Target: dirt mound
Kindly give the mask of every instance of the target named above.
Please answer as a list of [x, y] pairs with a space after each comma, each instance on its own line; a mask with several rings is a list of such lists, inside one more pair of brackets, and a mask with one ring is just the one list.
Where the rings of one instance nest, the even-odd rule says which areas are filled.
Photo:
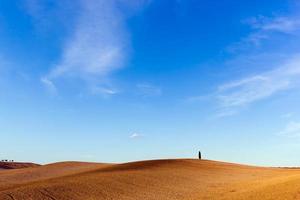
[[39, 166], [38, 164], [30, 163], [13, 162], [12, 162], [0, 162], [0, 169], [18, 169], [31, 167], [35, 167]]
[[149, 200], [179, 200], [224, 199], [300, 199], [299, 193], [300, 183], [300, 169], [294, 169], [270, 168], [254, 167], [234, 164], [204, 160], [198, 160], [180, 159], [178, 160], [164, 160], [144, 161], [120, 164], [105, 164], [72, 162], [58, 163], [43, 166], [36, 168], [30, 168], [15, 170], [5, 170], [0, 172], [0, 199], [7, 200], [38, 199], [61, 200], [84, 200], [88, 199], [101, 200], [111, 199], [122, 200], [134, 200], [138, 199]]

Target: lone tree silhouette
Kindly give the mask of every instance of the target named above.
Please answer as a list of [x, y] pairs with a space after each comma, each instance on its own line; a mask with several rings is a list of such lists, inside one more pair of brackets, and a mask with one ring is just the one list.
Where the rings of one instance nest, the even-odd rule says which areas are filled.
[[199, 151], [198, 156], [201, 161], [202, 158], [201, 151]]

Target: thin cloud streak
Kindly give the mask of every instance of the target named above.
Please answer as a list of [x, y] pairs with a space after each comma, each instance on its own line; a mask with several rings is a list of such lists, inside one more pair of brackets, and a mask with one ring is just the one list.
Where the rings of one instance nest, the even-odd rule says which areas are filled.
[[132, 134], [131, 134], [129, 138], [132, 139], [137, 139], [142, 137], [144, 136], [138, 133], [134, 133]]
[[299, 80], [300, 74], [300, 59], [299, 54], [292, 59], [288, 60], [286, 63], [274, 70], [257, 75], [225, 84], [220, 86], [217, 93], [217, 98], [220, 103], [222, 108], [233, 108], [238, 107], [245, 106], [254, 102], [267, 98], [280, 92], [294, 87], [298, 87]]
[[99, 95], [106, 98], [112, 96], [116, 95], [120, 92], [119, 91], [110, 87], [104, 86], [92, 86], [90, 89], [90, 93], [94, 95]]
[[[253, 51], [257, 50], [257, 46], [261, 45], [263, 40], [269, 40], [275, 42], [278, 37], [278, 33], [283, 34], [285, 39], [292, 39], [299, 43], [300, 33], [300, 15], [290, 15], [271, 18], [261, 16], [249, 19], [245, 22], [252, 27], [253, 31], [246, 37], [241, 39], [241, 41], [233, 44], [233, 45], [226, 49], [235, 54], [235, 58], [243, 62], [235, 63], [231, 63], [232, 60], [227, 61], [227, 64], [235, 65], [237, 64], [241, 65], [246, 64], [248, 67], [255, 68], [262, 55], [264, 65], [269, 66], [273, 66], [271, 70], [260, 73], [235, 80], [226, 82], [218, 86], [216, 90], [207, 96], [217, 104], [216, 108], [217, 112], [215, 117], [219, 118], [220, 117], [232, 116], [240, 112], [240, 110], [254, 103], [271, 97], [277, 95], [281, 92], [300, 87], [300, 55], [298, 50], [291, 50], [288, 55], [283, 55], [275, 50], [270, 53], [261, 52], [253, 54]], [[187, 100], [194, 101], [202, 101], [207, 99], [202, 96], [191, 97]], [[252, 56], [257, 57], [250, 62], [246, 62]]]
[[244, 21], [245, 23], [249, 25], [253, 28], [253, 32], [244, 38], [240, 41], [231, 45], [227, 49], [228, 51], [233, 53], [238, 51], [247, 49], [250, 47], [260, 47], [263, 41], [272, 39], [275, 33], [279, 33], [289, 35], [299, 35], [300, 31], [300, 16], [296, 15], [294, 16], [279, 16], [271, 18], [265, 17], [263, 16], [253, 17]]
[[40, 80], [41, 82], [51, 94], [55, 94], [57, 93], [57, 89], [54, 83], [50, 80], [44, 77], [43, 76]]
[[[299, 87], [300, 69], [300, 57], [299, 52], [294, 51], [287, 57], [279, 59], [279, 61], [276, 55], [270, 58], [273, 63], [276, 60], [277, 65], [274, 66], [272, 70], [226, 83], [219, 86], [214, 95], [218, 102], [219, 106], [219, 111], [217, 115], [221, 117], [233, 115], [239, 112], [240, 109], [251, 104], [273, 96], [290, 89]], [[238, 53], [238, 50], [252, 50], [261, 45], [263, 40], [273, 40], [277, 38], [276, 33], [285, 34], [285, 38], [290, 36], [299, 38], [300, 34], [300, 17], [297, 15], [291, 15], [289, 16], [282, 16], [271, 18], [261, 16], [249, 19], [245, 22], [255, 30], [239, 42], [230, 47], [231, 52]], [[266, 65], [268, 65], [268, 61], [265, 61]]]
[[253, 18], [249, 20], [248, 21], [250, 25], [252, 25], [253, 28], [263, 31], [273, 31], [280, 32], [288, 34], [290, 34], [296, 31], [299, 31], [300, 29], [300, 21], [299, 17], [281, 17], [283, 16], [272, 18], [268, 18], [261, 16], [259, 17]]

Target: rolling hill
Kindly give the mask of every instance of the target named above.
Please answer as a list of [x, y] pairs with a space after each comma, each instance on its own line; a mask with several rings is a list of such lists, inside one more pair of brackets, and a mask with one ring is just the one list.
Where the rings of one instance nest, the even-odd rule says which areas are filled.
[[186, 200], [217, 199], [238, 199], [242, 200], [255, 199], [284, 199], [288, 200], [293, 199], [300, 199], [300, 169], [268, 168], [256, 167], [206, 160], [178, 159], [172, 160], [161, 160], [143, 161], [120, 164], [109, 164], [74, 162], [65, 162], [46, 165], [38, 167], [0, 171], [0, 200], [25, 200], [29, 199], [36, 200], [107, 200]]
[[33, 163], [29, 163], [13, 162], [0, 162], [0, 169], [19, 169], [21, 168], [36, 167], [40, 165]]

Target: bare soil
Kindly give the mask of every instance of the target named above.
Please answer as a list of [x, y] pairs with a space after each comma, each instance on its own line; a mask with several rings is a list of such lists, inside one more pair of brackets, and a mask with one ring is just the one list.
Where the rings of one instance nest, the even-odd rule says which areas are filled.
[[179, 159], [175, 160], [162, 160], [144, 161], [120, 164], [111, 164], [72, 162], [55, 163], [38, 167], [0, 171], [0, 200], [48, 200], [200, 200], [205, 199], [209, 200], [220, 199], [233, 200], [237, 199], [242, 200], [266, 200], [283, 199], [287, 200], [300, 199], [300, 169], [255, 167], [228, 163], [205, 160]]

